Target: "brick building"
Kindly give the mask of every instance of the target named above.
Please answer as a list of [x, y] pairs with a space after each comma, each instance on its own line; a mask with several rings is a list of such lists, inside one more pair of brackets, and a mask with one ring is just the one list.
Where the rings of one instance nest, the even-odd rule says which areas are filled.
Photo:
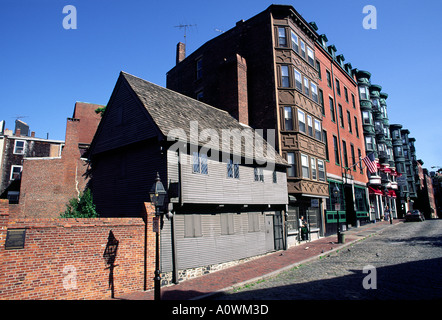
[[368, 193], [366, 185], [368, 180], [365, 170], [361, 168], [360, 161], [365, 152], [365, 148], [357, 82], [352, 70], [351, 64], [345, 62], [343, 54], [336, 55], [336, 46], [327, 44], [328, 40], [325, 34], [321, 34], [318, 38], [315, 51], [316, 65], [319, 75], [319, 99], [322, 109], [323, 139], [327, 147], [326, 157], [327, 179], [329, 186], [330, 196], [327, 200], [325, 219], [327, 233], [336, 233], [337, 211], [335, 206], [336, 200], [331, 194], [336, 185], [339, 189], [341, 194], [339, 207], [340, 223], [345, 223], [353, 225], [368, 222]]
[[266, 10], [247, 20], [238, 21], [234, 28], [207, 42], [189, 56], [185, 57], [183, 44], [177, 44], [177, 65], [167, 73], [167, 87], [227, 111], [239, 121], [256, 129], [264, 129], [264, 138], [269, 139], [268, 132], [275, 132], [275, 148], [291, 165], [287, 172], [288, 191], [290, 200], [287, 218], [289, 245], [298, 240], [299, 218], [304, 217], [309, 224], [310, 236], [314, 237], [325, 232], [323, 214], [326, 200], [329, 196], [325, 170], [326, 150], [322, 137], [322, 108], [319, 103], [318, 88], [319, 75], [315, 65], [315, 49], [318, 36], [315, 30], [291, 5], [271, 5]]

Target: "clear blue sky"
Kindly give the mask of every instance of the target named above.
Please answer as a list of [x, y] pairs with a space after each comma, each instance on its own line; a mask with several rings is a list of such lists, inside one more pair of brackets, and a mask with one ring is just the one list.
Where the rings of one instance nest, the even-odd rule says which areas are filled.
[[[6, 120], [6, 127], [13, 130], [15, 117], [22, 116], [37, 136], [64, 140], [66, 119], [72, 116], [75, 101], [82, 101], [106, 105], [120, 71], [125, 71], [162, 86], [166, 85], [166, 72], [174, 66], [176, 44], [184, 39], [184, 31], [174, 26], [181, 24], [193, 24], [187, 33], [187, 49], [189, 53], [220, 33], [216, 29], [225, 31], [235, 26], [236, 21], [246, 20], [267, 8], [273, 2], [262, 0], [188, 0], [172, 1], [102, 0], [0, 0], [0, 120]], [[417, 156], [424, 161], [424, 167], [442, 166], [441, 92], [442, 42], [438, 39], [441, 28], [442, 0], [412, 0], [318, 0], [277, 2], [292, 5], [308, 21], [315, 21], [319, 28], [318, 33], [327, 35], [330, 44], [334, 44], [352, 66], [372, 73], [372, 83], [381, 85], [389, 97], [387, 101], [390, 123], [401, 123], [416, 138]], [[374, 5], [377, 10], [377, 30], [367, 30], [362, 27], [363, 9], [367, 5]], [[77, 30], [64, 30], [62, 23], [66, 15], [61, 12], [66, 5], [74, 5], [77, 10]]]

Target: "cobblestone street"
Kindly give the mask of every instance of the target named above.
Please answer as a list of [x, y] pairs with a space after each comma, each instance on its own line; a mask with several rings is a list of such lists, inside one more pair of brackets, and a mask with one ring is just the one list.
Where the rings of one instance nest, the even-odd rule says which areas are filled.
[[[247, 285], [233, 291], [223, 293], [211, 298], [217, 300], [245, 300], [338, 299], [442, 299], [442, 277], [440, 273], [442, 266], [442, 220], [430, 220], [423, 222], [407, 223], [399, 224], [331, 254], [326, 253], [318, 259], [257, 283]], [[371, 285], [376, 285], [376, 289], [364, 289], [363, 282], [366, 277]], [[364, 273], [363, 269], [368, 266], [373, 266], [375, 271], [371, 269]]]

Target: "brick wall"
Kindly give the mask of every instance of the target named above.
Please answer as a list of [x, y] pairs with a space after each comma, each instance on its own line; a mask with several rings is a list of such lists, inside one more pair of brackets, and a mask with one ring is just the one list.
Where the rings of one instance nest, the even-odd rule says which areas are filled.
[[[146, 223], [140, 218], [61, 219], [9, 219], [8, 200], [0, 200], [0, 259], [2, 267], [0, 275], [0, 299], [111, 299], [111, 288], [109, 287], [110, 271], [103, 256], [111, 231], [119, 242], [113, 275], [114, 294], [117, 299], [119, 295], [153, 288], [153, 280], [155, 261], [155, 234], [152, 230], [153, 206], [146, 204]], [[23, 249], [5, 249], [6, 230], [26, 229], [25, 245]]]

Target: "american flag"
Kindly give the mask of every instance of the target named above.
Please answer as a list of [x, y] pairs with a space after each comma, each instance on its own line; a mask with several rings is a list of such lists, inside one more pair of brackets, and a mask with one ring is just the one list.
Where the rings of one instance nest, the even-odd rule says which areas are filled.
[[373, 153], [371, 153], [361, 160], [365, 163], [365, 164], [370, 172], [370, 173], [374, 173], [377, 172], [377, 166], [375, 162], [375, 158]]

